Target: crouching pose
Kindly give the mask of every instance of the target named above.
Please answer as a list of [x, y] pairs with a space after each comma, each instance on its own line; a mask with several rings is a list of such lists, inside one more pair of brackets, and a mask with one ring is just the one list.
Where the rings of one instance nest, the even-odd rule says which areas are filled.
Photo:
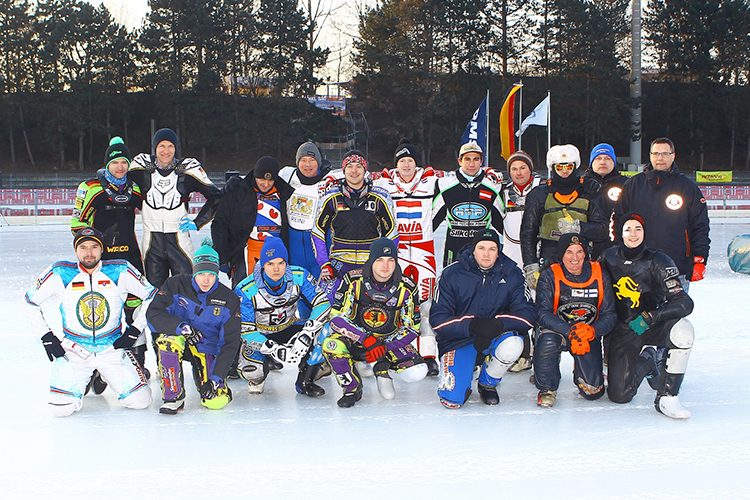
[[298, 365], [299, 373], [295, 386], [298, 393], [313, 397], [325, 395], [325, 390], [314, 382], [323, 362], [319, 346], [316, 353], [311, 352], [318, 343], [318, 336], [323, 335], [330, 310], [330, 305], [323, 290], [318, 287], [312, 275], [301, 267], [288, 265], [288, 252], [281, 239], [268, 236], [264, 241], [259, 260], [255, 265], [253, 273], [238, 284], [234, 291], [241, 299], [242, 333], [242, 346], [238, 365], [240, 374], [248, 383], [248, 391], [253, 394], [263, 394], [270, 360]]
[[523, 339], [518, 333], [532, 327], [536, 314], [522, 273], [513, 260], [501, 253], [502, 246], [497, 232], [490, 228], [477, 232], [471, 245], [465, 245], [458, 255], [458, 261], [443, 270], [431, 310], [430, 321], [436, 332], [441, 364], [440, 382], [438, 392], [441, 403], [448, 408], [460, 408], [469, 398], [475, 365], [482, 364], [477, 386], [484, 404], [493, 405], [500, 403], [496, 388], [507, 369], [515, 363], [523, 351]]
[[584, 399], [595, 400], [604, 395], [604, 383], [601, 341], [602, 336], [610, 332], [616, 321], [614, 299], [609, 278], [604, 274], [598, 262], [590, 262], [588, 251], [589, 244], [585, 238], [574, 233], [561, 235], [557, 245], [559, 263], [553, 264], [540, 274], [536, 293], [537, 323], [540, 328], [537, 334], [533, 361], [535, 386], [539, 389], [537, 404], [543, 407], [553, 407], [561, 377], [560, 366], [561, 351], [569, 350], [574, 360], [573, 380]]
[[195, 254], [193, 261], [193, 275], [183, 274], [168, 278], [157, 294], [147, 312], [149, 327], [154, 333], [164, 402], [159, 411], [163, 414], [175, 414], [184, 407], [185, 392], [182, 360], [191, 362], [194, 380], [200, 394], [202, 405], [210, 409], [221, 409], [232, 400], [232, 394], [225, 381], [240, 342], [239, 300], [232, 290], [218, 282], [219, 262], [218, 254], [205, 239], [204, 244]]
[[[623, 216], [622, 244], [606, 250], [602, 257], [605, 270], [609, 273], [615, 292], [618, 322], [611, 334], [608, 352], [608, 397], [615, 403], [627, 403], [634, 397], [645, 376], [656, 391], [655, 409], [670, 418], [686, 419], [692, 415], [682, 406], [678, 398], [678, 393], [683, 380], [694, 339], [693, 326], [684, 318], [693, 311], [693, 302], [684, 289], [675, 263], [664, 253], [645, 247], [645, 225], [643, 217], [636, 213], [631, 212]], [[657, 362], [655, 349], [651, 346], [666, 347], [666, 355]]]
[[[101, 261], [103, 246], [103, 234], [96, 229], [87, 227], [77, 231], [74, 237], [74, 247], [78, 262], [57, 262], [51, 265], [26, 294], [30, 322], [33, 329], [43, 335], [42, 342], [50, 361], [54, 361], [50, 386], [50, 409], [55, 416], [68, 416], [81, 408], [95, 369], [116, 393], [124, 406], [135, 409], [144, 409], [152, 403], [152, 396], [142, 369], [131, 350], [146, 324], [142, 313], [136, 315], [132, 325], [123, 330], [123, 309], [129, 293], [145, 301], [153, 296], [155, 290], [131, 264], [122, 260]], [[59, 336], [53, 333], [44, 315], [41, 305], [48, 300], [57, 303], [61, 315], [63, 335]]]
[[343, 277], [340, 289], [336, 294], [330, 336], [323, 341], [323, 352], [344, 392], [337, 404], [341, 407], [351, 407], [362, 398], [362, 380], [352, 361], [366, 361], [374, 364], [373, 370], [377, 380], [378, 391], [384, 399], [394, 399], [395, 393], [390, 371], [394, 371], [404, 382], [415, 382], [421, 380], [427, 375], [428, 367], [411, 343], [417, 339], [420, 324], [418, 290], [410, 278], [403, 276], [398, 265], [398, 251], [395, 243], [387, 238], [380, 238], [371, 243], [369, 257], [362, 269], [350, 271]]

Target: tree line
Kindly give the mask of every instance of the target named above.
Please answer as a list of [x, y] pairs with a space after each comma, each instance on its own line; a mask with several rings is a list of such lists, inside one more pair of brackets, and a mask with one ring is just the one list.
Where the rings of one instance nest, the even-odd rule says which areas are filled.
[[[697, 168], [747, 168], [750, 160], [750, 0], [643, 0], [645, 95], [637, 102], [630, 98], [630, 1], [624, 0], [383, 0], [360, 10], [358, 34], [353, 40], [354, 75], [348, 89], [354, 97], [349, 106], [366, 114], [372, 132], [370, 151], [377, 163], [388, 164], [399, 137], [406, 136], [423, 149], [425, 163], [451, 167], [463, 128], [489, 88], [494, 131], [501, 101], [512, 82], [524, 82], [524, 109], [527, 113], [551, 90], [553, 143], [576, 143], [584, 151], [602, 140], [614, 144], [619, 155], [627, 156], [631, 137], [630, 108], [643, 106], [643, 122], [637, 132], [647, 141], [662, 134], [674, 138], [682, 158]], [[148, 147], [149, 120], [175, 129], [192, 155], [249, 164], [254, 154], [271, 154], [291, 158], [298, 142], [346, 134], [343, 121], [313, 108], [302, 99], [314, 93], [330, 50], [317, 45], [319, 27], [312, 0], [152, 0], [144, 25], [131, 33], [116, 23], [107, 8], [76, 0], [0, 0], [0, 162], [97, 167], [109, 136], [123, 135], [141, 151]], [[546, 134], [532, 127], [522, 140], [542, 160]], [[495, 146], [490, 153], [499, 160]]]

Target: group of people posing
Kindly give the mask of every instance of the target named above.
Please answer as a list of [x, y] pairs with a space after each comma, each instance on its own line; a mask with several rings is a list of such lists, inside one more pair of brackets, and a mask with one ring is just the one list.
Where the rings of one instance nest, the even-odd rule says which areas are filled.
[[[532, 369], [539, 407], [552, 407], [560, 385], [560, 353], [568, 350], [574, 359], [573, 382], [585, 399], [597, 399], [605, 393], [604, 363], [609, 399], [620, 404], [632, 400], [644, 378], [656, 390], [655, 408], [673, 419], [691, 416], [677, 399], [695, 333], [686, 317], [693, 311], [687, 283], [703, 278], [709, 247], [707, 209], [698, 186], [677, 171], [672, 141], [658, 138], [651, 146], [651, 165], [628, 182], [617, 172], [614, 148], [604, 143], [592, 149], [588, 170], [580, 176], [580, 151], [573, 145], [552, 146], [546, 156], [549, 179], [541, 181], [528, 154], [519, 150], [507, 160], [507, 176], [484, 165], [483, 148], [473, 141], [461, 145], [455, 172], [422, 167], [418, 149], [405, 139], [396, 148], [393, 168], [370, 173], [365, 155], [355, 149], [346, 154], [339, 169], [333, 170], [312, 141], [297, 150], [296, 166], [282, 168], [272, 156], [259, 159], [248, 175], [233, 177], [219, 191], [194, 158], [176, 158], [179, 140], [170, 128], [154, 134], [153, 153], [132, 157], [120, 137], [112, 139], [97, 177], [79, 186], [71, 225], [77, 262], [55, 262], [26, 294], [31, 319], [53, 364], [50, 405], [54, 415], [67, 416], [80, 409], [86, 392], [102, 393], [109, 384], [127, 408], [146, 408], [152, 401], [145, 361], [148, 331], [155, 351], [163, 398], [160, 413], [175, 414], [185, 406], [184, 361], [189, 361], [203, 406], [219, 410], [233, 399], [227, 379], [243, 377], [251, 394], [263, 394], [269, 371], [297, 366], [296, 392], [313, 398], [326, 394], [317, 380], [332, 373], [343, 390], [337, 406], [352, 407], [363, 395], [363, 377], [374, 376], [379, 394], [387, 400], [395, 397], [393, 380], [412, 382], [439, 375], [438, 398], [447, 409], [466, 404], [474, 384], [483, 404], [499, 404], [497, 387], [505, 373]], [[433, 231], [447, 221], [442, 273], [439, 278]], [[52, 332], [42, 306], [48, 300], [62, 312], [62, 332]], [[189, 234], [211, 222], [211, 236], [194, 252]], [[207, 201], [193, 219], [187, 206], [192, 192], [200, 192]], [[143, 214], [141, 249], [135, 233], [135, 209]], [[220, 282], [220, 273], [226, 273], [230, 287]]]

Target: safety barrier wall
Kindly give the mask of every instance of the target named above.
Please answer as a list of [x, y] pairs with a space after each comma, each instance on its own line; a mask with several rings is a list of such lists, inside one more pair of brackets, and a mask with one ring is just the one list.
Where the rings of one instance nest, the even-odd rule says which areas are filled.
[[[5, 189], [0, 191], [0, 214], [5, 216], [30, 215], [71, 215], [76, 195], [76, 189]], [[700, 186], [710, 210], [750, 210], [750, 186]], [[200, 193], [193, 193], [190, 202], [190, 213], [195, 214], [199, 212], [206, 200]]]

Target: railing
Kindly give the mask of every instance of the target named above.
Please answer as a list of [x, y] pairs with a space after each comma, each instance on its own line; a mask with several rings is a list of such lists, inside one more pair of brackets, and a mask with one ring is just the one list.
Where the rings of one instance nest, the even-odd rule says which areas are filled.
[[[14, 216], [71, 215], [76, 195], [76, 189], [0, 189], [0, 214], [4, 216]], [[714, 210], [750, 210], [750, 186], [700, 186], [707, 202], [708, 208]], [[200, 193], [193, 193], [190, 202], [190, 213], [198, 213], [206, 200]]]
[[[33, 173], [4, 173], [0, 172], [0, 190], [5, 189], [76, 189], [80, 183], [96, 177], [94, 173], [88, 172], [43, 174]], [[225, 182], [225, 172], [207, 172], [208, 176], [215, 185], [222, 187]]]

